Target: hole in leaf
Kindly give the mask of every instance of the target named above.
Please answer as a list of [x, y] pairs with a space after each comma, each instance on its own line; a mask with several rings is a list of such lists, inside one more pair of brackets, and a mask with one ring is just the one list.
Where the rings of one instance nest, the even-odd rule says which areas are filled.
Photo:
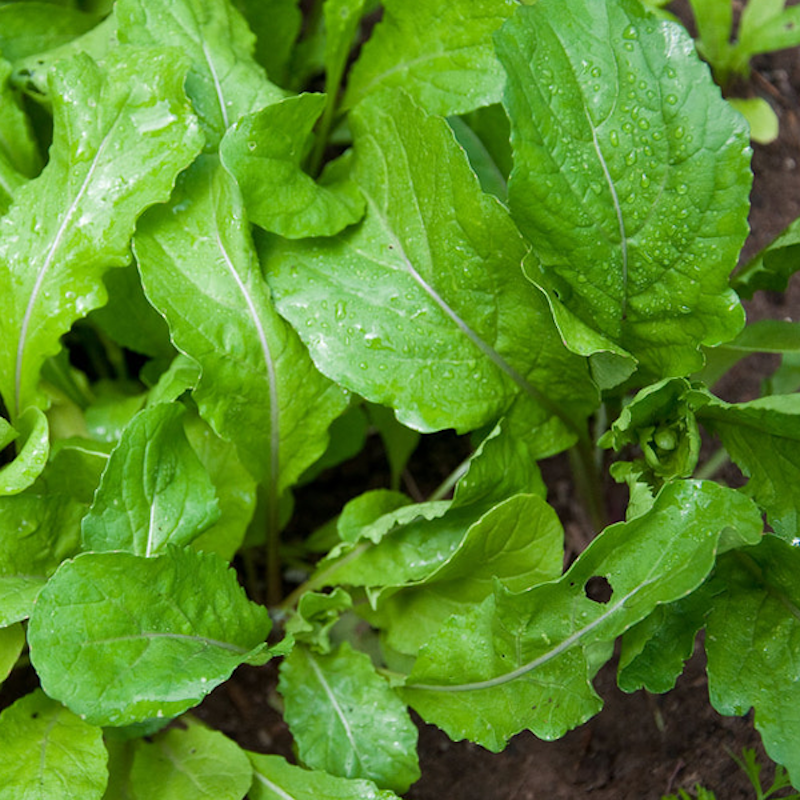
[[587, 598], [596, 602], [604, 604], [609, 602], [613, 593], [612, 587], [608, 580], [602, 576], [592, 576], [586, 583], [584, 589]]

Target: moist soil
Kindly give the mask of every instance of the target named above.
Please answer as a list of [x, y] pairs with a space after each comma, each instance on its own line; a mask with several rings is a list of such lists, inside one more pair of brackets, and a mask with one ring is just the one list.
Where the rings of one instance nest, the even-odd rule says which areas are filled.
[[[514, 737], [504, 751], [496, 755], [468, 742], [453, 743], [439, 730], [418, 720], [422, 777], [405, 796], [410, 800], [562, 800], [586, 797], [595, 800], [659, 800], [664, 793], [692, 790], [697, 782], [716, 793], [718, 800], [754, 799], [753, 787], [729, 754], [741, 755], [742, 747], [755, 748], [764, 766], [763, 779], [770, 785], [774, 768], [764, 754], [751, 714], [740, 718], [722, 717], [710, 707], [702, 641], [698, 640], [696, 651], [672, 692], [659, 696], [640, 691], [627, 696], [616, 687], [614, 660], [601, 670], [595, 684], [606, 705], [598, 716], [556, 742], [543, 742], [527, 732]], [[750, 79], [733, 88], [732, 95], [765, 97], [780, 118], [780, 138], [770, 145], [754, 145], [751, 233], [742, 255], [743, 264], [800, 215], [800, 53], [797, 49], [755, 59]], [[197, 713], [249, 749], [292, 757], [291, 738], [279, 714], [275, 666], [258, 669], [244, 667], [205, 701]], [[297, 507], [303, 510], [297, 529], [314, 524], [306, 511], [320, 502], [320, 488], [336, 514], [336, 498], [385, 484], [387, 471], [378, 445], [315, 486], [313, 496], [298, 499]], [[464, 443], [447, 434], [427, 438], [408, 468], [415, 481], [407, 489], [424, 497], [464, 456]], [[567, 546], [573, 557], [591, 539], [590, 527], [572, 496], [565, 460], [559, 457], [542, 465], [552, 504], [556, 506], [567, 533]], [[714, 389], [729, 402], [758, 398], [760, 381], [778, 365], [777, 356], [753, 356], [741, 362]], [[800, 281], [795, 280], [786, 294], [759, 293], [746, 305], [748, 321], [770, 318], [800, 321]], [[720, 477], [739, 486], [741, 477], [734, 468]]]
[[[616, 687], [614, 660], [601, 671], [594, 682], [606, 705], [599, 715], [556, 742], [543, 742], [527, 732], [514, 737], [503, 752], [496, 755], [468, 742], [453, 743], [439, 730], [418, 720], [420, 732], [419, 749], [422, 777], [405, 796], [409, 800], [561, 800], [587, 797], [596, 800], [658, 800], [666, 793], [692, 789], [697, 782], [714, 791], [718, 800], [749, 800], [756, 797], [747, 779], [730, 756], [749, 746], [756, 749], [765, 765], [764, 779], [771, 781], [773, 768], [764, 754], [751, 714], [741, 718], [721, 717], [710, 706], [702, 645], [700, 641], [674, 691], [660, 697], [641, 691], [627, 696]], [[752, 76], [732, 90], [739, 96], [764, 96], [780, 117], [780, 138], [770, 145], [754, 145], [751, 235], [742, 253], [743, 264], [800, 215], [800, 56], [797, 49], [756, 59]], [[248, 749], [264, 753], [277, 753], [293, 760], [291, 737], [281, 717], [275, 664], [260, 668], [242, 667], [194, 712]], [[307, 533], [338, 512], [348, 498], [388, 483], [388, 470], [378, 441], [372, 438], [359, 458], [322, 476], [307, 495], [301, 490], [288, 537]], [[406, 490], [425, 498], [464, 457], [466, 444], [449, 433], [426, 437], [408, 468]], [[564, 458], [550, 460], [542, 466], [551, 502], [556, 506], [565, 528], [570, 559], [591, 539], [591, 528], [574, 499]], [[743, 401], [757, 398], [761, 379], [778, 365], [775, 356], [754, 356], [739, 363], [714, 390], [727, 401]], [[786, 294], [759, 293], [746, 306], [749, 321], [772, 318], [800, 321], [800, 281], [795, 280]], [[21, 669], [1, 687], [0, 708], [35, 686], [36, 676]], [[742, 479], [733, 470], [721, 477], [736, 485]]]

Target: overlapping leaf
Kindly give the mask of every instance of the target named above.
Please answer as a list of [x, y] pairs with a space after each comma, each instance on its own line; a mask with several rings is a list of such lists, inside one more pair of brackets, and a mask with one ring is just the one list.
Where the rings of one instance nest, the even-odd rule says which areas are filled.
[[346, 394], [318, 373], [296, 334], [274, 311], [268, 287], [262, 279], [237, 186], [216, 160], [210, 157], [195, 164], [178, 186], [169, 205], [153, 210], [142, 219], [135, 238], [135, 250], [147, 296], [167, 319], [175, 345], [199, 364], [203, 371], [194, 395], [203, 416], [222, 438], [235, 443], [246, 468], [267, 487], [271, 513], [277, 514], [277, 499], [325, 449], [329, 424], [347, 406]]
[[107, 760], [101, 729], [84, 721], [57, 702], [49, 698], [39, 689], [18, 700], [0, 715], [0, 773], [3, 777], [0, 793], [2, 800], [97, 800], [103, 797], [108, 775], [106, 764]]
[[176, 174], [193, 159], [202, 142], [182, 90], [186, 66], [176, 51], [117, 48], [101, 68], [85, 55], [63, 63], [51, 79], [54, 92], [54, 140], [49, 163], [40, 177], [18, 190], [15, 204], [0, 225], [0, 283], [4, 288], [0, 318], [0, 390], [13, 419], [37, 400], [36, 387], [42, 362], [59, 349], [59, 337], [80, 317], [103, 302], [107, 294], [100, 278], [107, 268], [127, 264], [129, 242], [136, 219], [147, 206], [167, 198]]
[[499, 100], [502, 91], [503, 75], [495, 56], [491, 35], [513, 12], [515, 5], [511, 0], [472, 0], [468, 2], [449, 2], [445, 0], [386, 0], [384, 16], [352, 69], [344, 102], [345, 107], [353, 107], [368, 95], [386, 86], [401, 87], [412, 95], [430, 113], [446, 115], [463, 113]]
[[401, 93], [384, 93], [364, 101], [352, 116], [356, 153], [355, 177], [367, 201], [367, 216], [359, 226], [329, 239], [263, 244], [267, 275], [280, 311], [297, 328], [321, 371], [370, 400], [394, 407], [401, 422], [424, 432], [449, 427], [467, 431], [499, 416], [517, 395], [527, 395], [539, 409], [540, 423], [552, 415], [579, 420], [594, 401], [583, 361], [564, 350], [542, 296], [525, 279], [519, 268], [526, 248], [504, 210], [494, 199], [484, 195], [444, 120], [428, 116]]
[[281, 99], [284, 93], [269, 81], [264, 70], [252, 57], [256, 40], [244, 19], [228, 0], [205, 0], [201, 3], [190, 0], [120, 0], [115, 7], [120, 42], [144, 45], [162, 45], [178, 47], [192, 60], [185, 87], [203, 126], [208, 151], [215, 149], [227, 129], [241, 116]]
[[219, 518], [220, 512], [211, 479], [187, 440], [182, 425], [183, 407], [176, 404], [165, 404], [142, 410], [127, 426], [117, 447], [112, 451], [91, 508], [82, 523], [82, 540], [84, 549], [98, 552], [119, 550], [147, 557], [163, 553], [169, 544], [181, 546], [189, 543]]
[[[650, 511], [629, 522], [611, 526], [595, 539], [560, 580], [536, 586], [518, 595], [499, 587], [480, 605], [445, 623], [436, 637], [422, 649], [402, 695], [424, 718], [444, 728], [453, 739], [466, 737], [492, 750], [501, 750], [510, 736], [525, 728], [546, 739], [557, 738], [598, 712], [602, 704], [590, 682], [597, 670], [612, 655], [614, 639], [654, 610], [658, 604], [674, 601], [698, 587], [712, 567], [720, 534], [729, 524], [736, 526], [740, 543], [757, 541], [761, 531], [761, 519], [755, 506], [741, 494], [713, 483], [686, 481], [665, 485]], [[590, 600], [585, 589], [591, 578], [605, 578], [613, 589], [607, 603]]]
[[735, 336], [745, 320], [727, 280], [748, 231], [749, 154], [747, 126], [722, 100], [704, 65], [694, 57], [692, 39], [677, 26], [650, 18], [635, 0], [610, 3], [544, 1], [519, 10], [497, 35], [498, 55], [508, 72], [505, 103], [512, 125], [515, 166], [509, 182], [509, 202], [513, 214], [542, 263], [532, 278], [546, 287], [552, 300], [584, 325], [633, 355], [648, 372], [659, 376], [687, 374], [702, 366], [699, 344], [715, 345]]
[[236, 666], [255, 656], [271, 630], [267, 609], [248, 601], [233, 572], [216, 556], [171, 548], [163, 555], [145, 558], [126, 553], [86, 553], [64, 563], [40, 594], [28, 630], [31, 658], [46, 692], [95, 724], [121, 726], [158, 717], [172, 717], [195, 705], [217, 685], [228, 678]]
[[405, 706], [386, 681], [378, 675], [366, 654], [357, 652], [344, 643], [333, 654], [323, 655], [298, 645], [282, 664], [279, 688], [285, 702], [285, 717], [297, 742], [299, 755], [305, 765], [341, 777], [369, 779], [379, 786], [403, 792], [419, 777], [416, 749], [417, 732]]

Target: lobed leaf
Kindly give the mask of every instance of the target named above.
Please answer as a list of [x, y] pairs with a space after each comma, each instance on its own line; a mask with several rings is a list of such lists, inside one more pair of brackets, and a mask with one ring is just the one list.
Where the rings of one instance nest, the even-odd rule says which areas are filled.
[[[749, 138], [746, 124], [722, 100], [705, 67], [693, 56], [694, 44], [683, 28], [648, 16], [636, 0], [609, 3], [544, 1], [518, 10], [496, 36], [498, 54], [508, 74], [504, 104], [511, 119], [515, 166], [509, 181], [509, 204], [515, 220], [531, 243], [540, 264], [528, 272], [546, 290], [553, 305], [563, 305], [570, 315], [634, 357], [648, 373], [657, 377], [689, 374], [703, 365], [699, 345], [716, 345], [733, 337], [743, 327], [744, 314], [726, 281], [748, 232]], [[583, 351], [579, 333], [560, 326], [577, 353]]]
[[31, 659], [46, 691], [94, 724], [121, 726], [158, 717], [172, 717], [193, 706], [261, 648], [271, 628], [267, 609], [248, 601], [233, 572], [216, 556], [171, 548], [165, 554], [148, 559], [126, 553], [85, 553], [62, 565], [39, 596], [28, 629]]
[[1, 800], [99, 800], [103, 797], [108, 775], [106, 763], [107, 757], [101, 729], [86, 722], [38, 689], [16, 701], [0, 715], [0, 773], [3, 777], [0, 793]]
[[[512, 735], [527, 728], [543, 739], [558, 738], [599, 711], [602, 703], [590, 682], [601, 665], [611, 657], [615, 639], [663, 603], [669, 603], [695, 590], [713, 567], [719, 536], [727, 526], [736, 528], [744, 542], [758, 541], [762, 525], [757, 510], [745, 496], [711, 482], [683, 481], [665, 484], [651, 510], [632, 520], [610, 526], [590, 544], [561, 579], [515, 594], [499, 585], [483, 603], [445, 623], [433, 640], [422, 648], [402, 695], [425, 719], [442, 727], [454, 739], [466, 737], [494, 751], [500, 750]], [[585, 590], [592, 578], [606, 579], [613, 593], [606, 603], [590, 599]]]
[[12, 210], [0, 221], [0, 283], [5, 286], [0, 323], [0, 390], [14, 422], [29, 404], [40, 402], [36, 389], [42, 362], [59, 350], [59, 337], [79, 318], [105, 301], [106, 291], [100, 279], [107, 268], [127, 264], [129, 243], [137, 217], [148, 206], [167, 198], [176, 174], [193, 159], [200, 145], [200, 136], [181, 89], [186, 66], [175, 51], [127, 48], [113, 50], [102, 68], [84, 55], [63, 63], [50, 79], [54, 94], [54, 140], [48, 165], [39, 177], [19, 189]]

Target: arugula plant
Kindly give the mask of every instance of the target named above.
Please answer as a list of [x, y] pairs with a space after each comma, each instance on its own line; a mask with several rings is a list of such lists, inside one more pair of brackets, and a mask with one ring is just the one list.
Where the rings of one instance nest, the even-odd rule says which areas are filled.
[[[528, 7], [511, 0], [385, 0], [380, 16], [365, 0], [323, 0], [305, 21], [295, 0], [118, 0], [113, 8], [21, 2], [0, 6], [0, 286], [0, 447], [0, 676], [31, 664], [42, 686], [0, 714], [0, 798], [391, 798], [420, 777], [410, 708], [451, 735], [498, 751], [521, 729], [552, 740], [601, 711], [592, 680], [622, 638], [618, 683], [626, 690], [669, 691], [704, 627], [712, 704], [724, 715], [754, 711], [767, 751], [800, 784], [798, 701], [800, 395], [794, 394], [799, 336], [791, 322], [746, 327], [740, 296], [784, 281], [798, 266], [792, 229], [730, 282], [747, 229], [750, 148], [746, 126], [723, 101], [685, 30], [649, 15], [636, 0], [542, 0]], [[299, 762], [245, 751], [187, 713], [241, 664], [261, 664], [279, 658], [279, 689]], [[296, 488], [361, 451], [370, 428], [385, 441], [392, 479], [387, 487], [352, 497], [334, 521], [297, 542], [282, 539]], [[547, 499], [539, 461], [567, 451], [597, 535], [565, 572], [563, 525]], [[421, 436], [448, 428], [472, 439], [472, 453], [432, 497], [411, 499], [398, 479]], [[762, 399], [731, 404], [711, 393], [716, 379], [753, 350], [783, 353], [784, 363]], [[714, 437], [750, 480], [741, 491], [711, 480], [714, 461], [700, 463], [701, 430]], [[608, 520], [602, 464], [631, 492], [625, 520]], [[611, 593], [603, 602], [586, 589], [600, 580]]]

